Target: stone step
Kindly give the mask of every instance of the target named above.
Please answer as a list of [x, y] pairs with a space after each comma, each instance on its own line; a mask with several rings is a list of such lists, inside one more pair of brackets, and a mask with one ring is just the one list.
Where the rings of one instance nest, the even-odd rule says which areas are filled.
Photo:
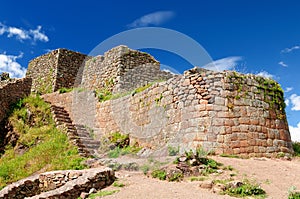
[[100, 147], [100, 142], [96, 140], [90, 139], [80, 139], [80, 141], [84, 144], [92, 144], [99, 145]]

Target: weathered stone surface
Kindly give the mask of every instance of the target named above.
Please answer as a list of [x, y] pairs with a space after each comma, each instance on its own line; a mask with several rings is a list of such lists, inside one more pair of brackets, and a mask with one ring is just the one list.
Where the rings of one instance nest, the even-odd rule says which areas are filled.
[[[278, 84], [274, 81], [253, 75], [245, 75], [230, 71], [216, 72], [198, 68], [194, 68], [187, 71], [182, 75], [175, 76], [163, 82], [156, 83], [144, 91], [105, 102], [97, 102], [94, 97], [86, 97], [87, 103], [83, 97], [79, 98], [75, 92], [68, 93], [63, 95], [51, 94], [47, 96], [49, 102], [63, 106], [70, 114], [72, 120], [81, 123], [88, 121], [93, 121], [94, 125], [89, 125], [94, 131], [95, 138], [99, 139], [102, 135], [117, 131], [127, 134], [142, 146], [154, 149], [158, 149], [167, 145], [179, 145], [181, 152], [201, 146], [208, 150], [212, 150], [218, 153], [243, 154], [243, 156], [252, 155], [260, 156], [267, 152], [275, 155], [279, 152], [292, 153], [291, 141], [283, 105], [283, 94]], [[91, 88], [100, 88], [101, 78], [116, 78], [112, 87], [115, 91], [136, 87], [141, 79], [146, 80], [139, 68], [140, 64], [145, 63], [143, 70], [159, 70], [158, 62], [150, 55], [131, 50], [124, 46], [120, 46], [109, 51], [103, 56], [96, 57], [88, 62], [83, 73], [82, 85]], [[137, 82], [132, 84], [128, 82], [136, 80], [123, 80], [131, 70], [131, 75], [136, 75]], [[98, 71], [97, 66], [104, 66], [103, 70]], [[95, 73], [96, 80], [92, 80], [92, 73]], [[77, 99], [76, 103], [71, 99]], [[155, 73], [155, 77], [160, 73]], [[107, 63], [112, 64], [108, 67]]]
[[73, 170], [53, 171], [35, 175], [21, 180], [15, 183], [10, 184], [0, 191], [0, 198], [29, 198], [33, 199], [46, 198], [78, 198], [82, 192], [89, 193], [92, 188], [98, 189], [98, 190], [110, 185], [114, 182], [115, 178], [113, 170], [109, 168], [94, 168], [96, 169], [78, 170]]

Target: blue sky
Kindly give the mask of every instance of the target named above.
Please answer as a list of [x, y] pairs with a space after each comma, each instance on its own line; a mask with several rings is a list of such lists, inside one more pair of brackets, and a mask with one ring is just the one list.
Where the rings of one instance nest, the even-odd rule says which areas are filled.
[[[300, 140], [300, 89], [299, 85], [300, 59], [300, 1], [292, 0], [256, 0], [248, 1], [244, 0], [176, 1], [107, 1], [62, 1], [54, 0], [45, 2], [37, 1], [17, 1], [2, 0], [0, 10], [0, 72], [9, 71], [12, 76], [19, 77], [24, 75], [29, 60], [56, 48], [66, 48], [87, 54], [101, 42], [114, 35], [134, 28], [147, 27], [161, 27], [171, 29], [187, 35], [202, 45], [220, 69], [233, 69], [247, 73], [253, 73], [271, 77], [278, 81], [284, 89], [287, 106], [286, 110], [293, 140]], [[192, 67], [187, 61], [180, 57], [169, 52], [155, 49], [145, 49], [145, 51], [152, 53], [162, 64], [167, 65], [180, 72]]]

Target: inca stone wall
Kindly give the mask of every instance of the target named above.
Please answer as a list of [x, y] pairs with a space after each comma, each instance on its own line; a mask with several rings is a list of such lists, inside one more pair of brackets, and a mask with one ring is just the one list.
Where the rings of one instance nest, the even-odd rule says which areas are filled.
[[149, 83], [158, 80], [165, 80], [174, 76], [170, 73], [168, 73], [160, 70], [160, 66], [159, 62], [155, 60], [152, 56], [146, 53], [130, 49], [125, 46], [119, 46], [110, 50], [104, 54], [104, 56], [89, 57], [83, 70], [82, 83], [82, 87], [88, 88], [107, 89], [114, 92], [123, 92], [132, 90], [138, 87]]
[[5, 118], [7, 113], [10, 109], [10, 105], [14, 104], [15, 103], [19, 100], [29, 95], [30, 94], [31, 84], [32, 82], [30, 78], [25, 78], [23, 79], [17, 79], [5, 81], [0, 81], [0, 122]]
[[14, 183], [10, 184], [0, 191], [0, 198], [12, 198], [17, 199], [30, 198], [34, 199], [45, 198], [78, 198], [82, 192], [89, 192], [93, 188], [99, 190], [104, 188], [110, 185], [114, 182], [115, 178], [114, 173], [110, 168], [95, 168], [97, 169], [77, 170], [73, 170], [53, 171], [40, 174], [37, 174]]
[[77, 77], [79, 82], [81, 77], [78, 73], [80, 74], [79, 70], [84, 62], [86, 55], [85, 55], [65, 49], [58, 49], [46, 54], [38, 57], [30, 61], [29, 65], [27, 70], [26, 77], [31, 77], [33, 81], [32, 86], [32, 91], [37, 92], [42, 94], [54, 92], [60, 88], [73, 88]]
[[283, 92], [278, 84], [272, 80], [252, 75], [244, 75], [234, 72], [215, 72], [197, 68], [185, 72], [184, 76], [175, 77], [165, 82], [158, 83], [143, 92], [117, 99], [98, 103], [97, 112], [97, 127], [101, 135], [116, 131], [130, 134], [132, 140], [137, 141], [140, 145], [155, 149], [168, 146], [180, 146], [182, 151], [200, 146], [208, 150], [212, 150], [217, 154], [237, 154], [244, 157], [255, 156], [276, 156], [278, 152], [292, 153], [292, 146], [287, 122], [285, 116]]

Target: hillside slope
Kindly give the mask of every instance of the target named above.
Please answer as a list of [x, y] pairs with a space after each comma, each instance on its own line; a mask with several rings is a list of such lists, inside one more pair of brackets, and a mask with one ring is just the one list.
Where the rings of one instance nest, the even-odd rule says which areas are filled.
[[50, 105], [46, 103], [37, 95], [31, 95], [15, 104], [6, 122], [5, 132], [1, 132], [1, 134], [6, 133], [6, 136], [1, 141], [1, 143], [6, 145], [0, 157], [0, 189], [10, 183], [31, 175], [33, 173], [64, 169], [82, 169], [86, 167], [82, 163], [83, 159], [78, 153], [78, 148], [70, 144], [67, 137], [63, 131], [56, 128], [50, 110]]

